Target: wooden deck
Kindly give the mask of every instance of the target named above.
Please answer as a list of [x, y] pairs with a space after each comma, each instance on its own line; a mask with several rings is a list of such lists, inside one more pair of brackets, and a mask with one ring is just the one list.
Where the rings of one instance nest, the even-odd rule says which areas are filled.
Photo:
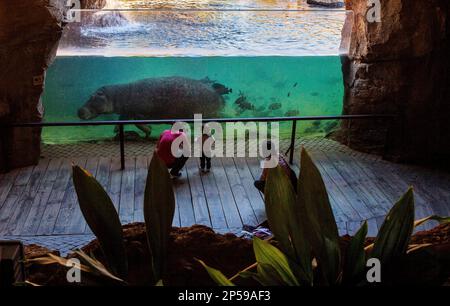
[[[149, 156], [127, 157], [125, 170], [121, 171], [119, 167], [120, 163], [117, 157], [67, 158], [42, 159], [38, 166], [19, 169], [0, 176], [0, 236], [29, 236], [90, 234], [89, 230], [78, 207], [76, 195], [71, 179], [71, 162], [85, 167], [95, 176], [108, 192], [116, 206], [123, 223], [143, 221], [142, 204]], [[412, 185], [416, 188], [416, 218], [434, 214], [450, 215], [450, 175], [435, 170], [394, 164], [387, 162], [344, 153], [339, 151], [313, 150], [312, 155], [320, 170], [328, 189], [333, 209], [341, 234], [354, 233], [363, 219], [369, 221], [369, 235], [375, 235], [391, 205]], [[188, 162], [180, 179], [176, 180], [174, 185], [177, 203], [174, 221], [174, 226], [188, 226], [194, 224], [203, 224], [222, 232], [238, 232], [244, 224], [258, 224], [265, 219], [263, 196], [253, 186], [254, 179], [259, 177], [261, 170], [257, 159], [245, 158], [231, 158], [213, 159], [213, 168], [209, 174], [200, 173], [198, 169], [198, 160], [192, 158]], [[429, 223], [424, 229], [433, 226]]]

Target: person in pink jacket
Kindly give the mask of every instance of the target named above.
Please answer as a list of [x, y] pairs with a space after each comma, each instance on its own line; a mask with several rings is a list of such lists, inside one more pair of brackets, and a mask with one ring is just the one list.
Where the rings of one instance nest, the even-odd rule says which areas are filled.
[[[172, 169], [170, 171], [172, 178], [176, 178], [181, 176], [180, 170], [183, 168], [189, 157], [182, 155], [179, 157], [175, 157], [172, 151], [172, 144], [177, 138], [182, 137], [187, 138], [185, 133], [181, 130], [177, 132], [174, 132], [170, 130], [164, 130], [160, 136], [157, 144], [156, 153], [161, 160], [165, 163], [168, 169]], [[183, 141], [178, 149], [179, 149], [181, 152]]]

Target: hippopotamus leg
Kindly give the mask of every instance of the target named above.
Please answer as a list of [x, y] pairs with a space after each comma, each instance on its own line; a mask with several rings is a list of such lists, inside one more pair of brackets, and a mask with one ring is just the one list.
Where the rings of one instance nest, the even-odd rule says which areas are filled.
[[145, 133], [145, 138], [149, 138], [151, 134], [152, 129], [151, 128], [151, 127], [144, 124], [136, 124], [135, 126], [139, 129]]
[[[130, 120], [129, 116], [124, 114], [120, 114], [118, 120], [122, 121], [125, 120]], [[119, 125], [116, 125], [114, 129], [114, 133], [117, 135], [119, 132]]]
[[[145, 133], [145, 138], [149, 138], [151, 134], [151, 127], [148, 126], [144, 124], [135, 124], [136, 127]], [[136, 118], [130, 117], [130, 116], [125, 114], [121, 114], [119, 117], [119, 120], [133, 120], [133, 119], [138, 120], [142, 120], [145, 119], [139, 116], [136, 116]], [[116, 125], [114, 129], [114, 133], [117, 135], [119, 131], [119, 125]]]
[[[136, 124], [135, 126], [139, 129], [145, 133], [145, 138], [149, 138], [152, 130], [150, 126], [143, 124]], [[145, 118], [144, 116], [136, 115], [135, 118], [137, 120], [145, 120]]]

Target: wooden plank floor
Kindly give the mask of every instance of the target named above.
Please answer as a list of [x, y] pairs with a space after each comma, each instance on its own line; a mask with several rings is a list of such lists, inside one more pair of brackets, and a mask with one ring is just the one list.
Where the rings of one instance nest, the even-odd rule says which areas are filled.
[[[65, 158], [44, 159], [36, 166], [15, 170], [9, 173], [0, 175], [0, 236], [78, 235], [90, 233], [78, 206], [76, 195], [72, 182], [70, 166], [72, 162], [84, 166], [93, 174], [109, 193], [123, 223], [143, 221], [142, 205], [149, 155], [126, 158], [126, 169], [122, 172], [119, 166], [120, 162], [117, 157]], [[376, 159], [364, 158], [339, 151], [316, 150], [311, 152], [313, 157], [323, 176], [340, 232], [353, 234], [359, 227], [363, 220], [368, 220], [370, 235], [375, 235], [383, 222], [383, 218], [395, 201], [412, 185], [416, 193], [416, 217], [420, 218], [431, 214], [450, 215], [450, 174], [415, 166], [399, 165]], [[229, 158], [213, 159], [213, 167], [211, 173], [201, 173], [198, 168], [199, 160], [191, 158], [183, 170], [181, 178], [174, 181], [174, 186], [177, 204], [175, 213], [174, 226], [189, 226], [193, 224], [204, 224], [222, 232], [238, 232], [244, 224], [257, 224], [265, 220], [263, 195], [254, 188], [253, 181], [260, 176], [259, 160], [252, 158]], [[434, 224], [426, 224], [421, 229], [430, 228]], [[298, 165], [293, 167], [298, 173]]]

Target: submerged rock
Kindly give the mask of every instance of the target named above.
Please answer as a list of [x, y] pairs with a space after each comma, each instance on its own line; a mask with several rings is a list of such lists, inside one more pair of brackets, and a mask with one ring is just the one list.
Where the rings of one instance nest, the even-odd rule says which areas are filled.
[[344, 7], [345, 4], [344, 1], [338, 0], [307, 0], [307, 4], [315, 5], [330, 8], [340, 8]]
[[91, 18], [90, 23], [91, 26], [100, 27], [118, 27], [125, 26], [129, 24], [128, 20], [122, 13], [113, 11], [107, 11], [105, 12], [98, 12], [93, 14]]
[[82, 10], [83, 9], [100, 9], [105, 7], [107, 3], [107, 0], [81, 0], [80, 2]]

